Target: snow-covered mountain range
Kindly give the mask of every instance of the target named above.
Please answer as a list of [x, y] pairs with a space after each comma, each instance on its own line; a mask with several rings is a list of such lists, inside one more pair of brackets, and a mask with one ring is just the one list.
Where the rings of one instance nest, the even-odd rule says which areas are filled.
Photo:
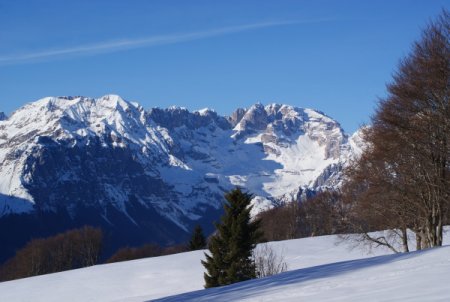
[[[120, 243], [134, 244], [150, 240], [170, 244], [187, 234], [195, 223], [207, 225], [220, 214], [224, 192], [238, 185], [254, 194], [254, 213], [277, 204], [301, 199], [319, 190], [338, 187], [341, 180], [340, 171], [360, 149], [363, 143], [358, 133], [351, 137], [344, 133], [338, 122], [318, 111], [277, 104], [266, 105], [256, 104], [247, 109], [238, 109], [229, 117], [224, 117], [209, 109], [190, 112], [186, 108], [173, 107], [166, 109], [155, 108], [146, 110], [136, 103], [128, 102], [115, 95], [109, 95], [96, 99], [81, 97], [48, 97], [24, 106], [8, 117], [0, 115], [0, 224], [24, 229], [40, 225], [39, 233], [51, 233], [53, 229], [62, 229], [81, 224], [92, 224], [115, 230], [111, 234], [122, 233], [122, 237], [135, 228], [135, 238], [122, 238]], [[0, 236], [8, 236], [5, 232], [0, 232]]]

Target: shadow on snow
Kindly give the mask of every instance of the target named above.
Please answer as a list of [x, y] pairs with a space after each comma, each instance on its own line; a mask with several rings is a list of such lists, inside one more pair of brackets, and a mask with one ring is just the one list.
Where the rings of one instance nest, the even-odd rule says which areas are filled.
[[346, 261], [322, 265], [286, 272], [275, 276], [241, 282], [227, 286], [196, 291], [158, 299], [152, 301], [166, 302], [185, 301], [228, 301], [236, 299], [242, 299], [266, 292], [270, 292], [274, 288], [294, 284], [298, 284], [319, 279], [332, 277], [358, 270], [403, 260], [415, 257], [422, 253], [427, 252], [427, 250], [400, 254], [380, 256], [370, 258]]

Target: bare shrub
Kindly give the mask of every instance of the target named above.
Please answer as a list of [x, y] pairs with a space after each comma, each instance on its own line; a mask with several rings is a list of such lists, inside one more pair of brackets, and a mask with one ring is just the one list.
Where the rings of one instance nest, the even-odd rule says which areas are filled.
[[253, 252], [257, 275], [258, 278], [261, 278], [278, 274], [287, 271], [287, 262], [286, 264], [283, 249], [278, 255], [274, 250], [268, 243], [262, 243], [257, 245]]

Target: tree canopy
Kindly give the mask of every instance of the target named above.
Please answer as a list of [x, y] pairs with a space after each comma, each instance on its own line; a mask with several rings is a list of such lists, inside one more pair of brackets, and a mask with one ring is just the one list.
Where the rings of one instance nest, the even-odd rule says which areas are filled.
[[197, 250], [202, 249], [206, 247], [206, 240], [202, 229], [200, 225], [197, 225], [195, 228], [191, 238], [189, 242], [189, 250], [194, 251], [192, 250]]
[[259, 229], [259, 220], [252, 221], [250, 216], [252, 195], [241, 191], [241, 189], [237, 188], [225, 194], [224, 214], [221, 219], [221, 222], [216, 224], [216, 233], [211, 239], [208, 246], [210, 254], [205, 253], [206, 260], [202, 262], [207, 271], [204, 275], [205, 281], [205, 288], [220, 286], [256, 278], [256, 269], [252, 254], [254, 248], [261, 236]]

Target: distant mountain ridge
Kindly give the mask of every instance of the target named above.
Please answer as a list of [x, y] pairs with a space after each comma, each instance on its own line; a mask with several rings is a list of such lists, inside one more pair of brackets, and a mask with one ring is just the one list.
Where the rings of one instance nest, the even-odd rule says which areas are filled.
[[[254, 213], [277, 204], [297, 200], [324, 188], [337, 188], [341, 180], [341, 169], [364, 143], [356, 137], [349, 137], [335, 120], [318, 111], [277, 104], [266, 105], [256, 104], [247, 109], [240, 108], [228, 117], [218, 115], [214, 110], [206, 109], [191, 112], [181, 107], [144, 109], [140, 104], [128, 102], [115, 95], [109, 95], [96, 99], [81, 97], [48, 97], [26, 105], [16, 111], [8, 118], [0, 119], [0, 228], [18, 227], [25, 238], [83, 224], [99, 225], [110, 232], [112, 246], [123, 244], [137, 244], [148, 241], [169, 244], [185, 239], [191, 228], [198, 222], [207, 228], [220, 215], [224, 192], [236, 186], [242, 186], [254, 194]], [[7, 237], [11, 252], [21, 239], [0, 231], [1, 238]], [[126, 238], [131, 231], [134, 236]]]

